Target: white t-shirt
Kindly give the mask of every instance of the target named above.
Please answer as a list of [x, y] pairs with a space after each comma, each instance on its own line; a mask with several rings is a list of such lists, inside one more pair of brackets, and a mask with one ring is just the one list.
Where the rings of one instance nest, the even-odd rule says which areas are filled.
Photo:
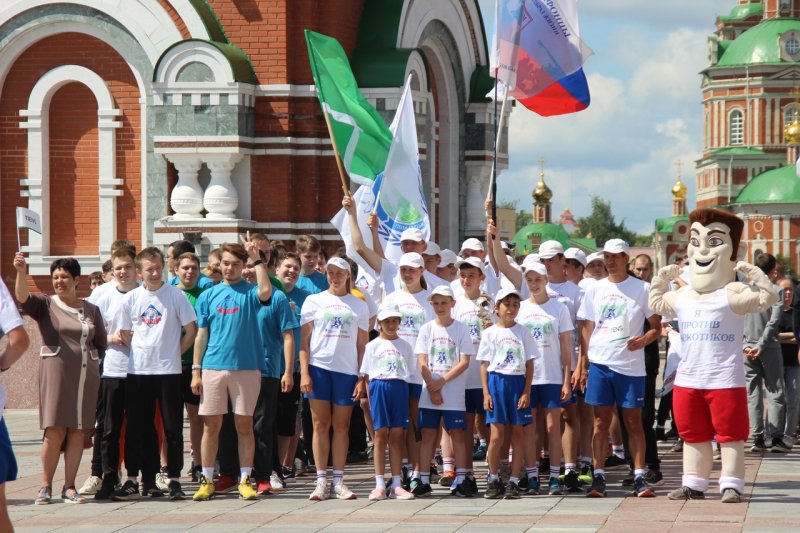
[[[385, 294], [388, 295], [394, 292], [401, 290], [403, 286], [400, 276], [399, 268], [393, 263], [386, 259], [383, 259], [381, 268], [380, 277], [384, 287]], [[443, 285], [448, 285], [447, 281], [432, 273], [423, 269], [423, 276], [426, 282], [429, 291], [438, 286]]]
[[[19, 313], [15, 302], [4, 283], [0, 283], [0, 329], [4, 335], [23, 324], [22, 318]], [[7, 396], [1, 382], [0, 384], [0, 419], [2, 419], [5, 403]]]
[[[512, 283], [503, 276], [498, 277], [488, 260], [485, 264], [485, 279], [481, 281], [480, 288], [481, 292], [488, 295], [493, 300], [497, 292], [502, 288], [514, 288]], [[449, 284], [455, 298], [459, 298], [465, 294], [459, 276]]]
[[159, 289], [151, 293], [143, 285], [126, 293], [118, 312], [117, 324], [120, 330], [133, 330], [133, 335], [128, 366], [128, 374], [143, 375], [182, 374], [180, 344], [182, 327], [197, 320], [194, 308], [181, 290], [164, 282]]
[[[102, 314], [107, 332], [112, 335], [120, 331], [119, 322], [120, 313], [126, 293], [119, 291], [117, 281], [104, 284], [114, 288], [100, 291], [98, 286], [86, 300], [96, 305]], [[126, 378], [129, 365], [130, 347], [123, 344], [109, 344], [104, 355], [102, 366], [103, 370], [102, 377], [119, 378]]]
[[573, 331], [574, 327], [567, 306], [552, 297], [543, 306], [527, 300], [522, 302], [516, 321], [527, 328], [531, 333], [541, 355], [534, 363], [534, 371], [532, 384], [563, 384], [563, 368], [561, 359], [560, 334]]
[[386, 380], [397, 379], [406, 381], [411, 371], [418, 363], [412, 347], [404, 340], [399, 338], [393, 340], [383, 339], [379, 337], [367, 343], [359, 375], [365, 375], [372, 379]]
[[[484, 297], [480, 297], [476, 300], [472, 300], [463, 295], [458, 297], [452, 312], [453, 318], [465, 324], [469, 332], [473, 347], [476, 354], [480, 343], [481, 335], [484, 330], [484, 319], [487, 319], [493, 323], [497, 317], [493, 312], [493, 305], [491, 299]], [[466, 389], [481, 389], [482, 385], [480, 371], [480, 364], [473, 360], [466, 371]]]
[[654, 315], [648, 306], [649, 284], [629, 275], [625, 280], [619, 283], [613, 283], [607, 278], [598, 281], [587, 290], [578, 313], [578, 319], [594, 322], [594, 330], [589, 342], [588, 352], [589, 362], [608, 366], [611, 370], [627, 376], [646, 376], [643, 348], [633, 351], [627, 349], [627, 339], [643, 335], [644, 321]]
[[599, 280], [589, 277], [584, 277], [584, 278], [580, 280], [579, 284], [578, 284], [581, 289], [583, 289], [584, 293], [594, 284]]
[[[412, 347], [416, 346], [417, 338], [423, 324], [436, 318], [428, 300], [429, 290], [422, 290], [414, 294], [400, 290], [387, 295], [384, 300], [384, 304], [394, 305], [398, 308], [402, 316], [398, 332], [398, 336], [408, 342]], [[418, 365], [414, 365], [413, 371], [409, 377], [409, 383], [422, 384], [422, 378]]]
[[357, 262], [358, 266], [358, 272], [356, 280], [354, 284], [362, 293], [369, 295], [374, 303], [380, 302], [382, 300], [383, 292], [383, 285], [381, 281], [377, 279], [373, 270], [365, 267]]
[[527, 360], [534, 360], [540, 356], [531, 333], [527, 328], [519, 324], [515, 324], [512, 328], [506, 328], [495, 325], [487, 329], [482, 333], [480, 345], [476, 359], [480, 361], [488, 361], [488, 371], [509, 375], [525, 375]]
[[367, 305], [364, 301], [350, 294], [343, 296], [335, 296], [327, 290], [320, 293], [308, 296], [302, 306], [300, 322], [301, 326], [313, 321], [313, 330], [310, 341], [310, 364], [319, 368], [351, 375], [358, 375], [359, 370], [358, 365], [357, 342], [359, 330], [368, 331], [369, 325], [369, 313]]
[[[567, 306], [573, 326], [573, 330], [575, 330], [577, 316], [577, 312], [583, 299], [584, 294], [584, 290], [570, 280], [559, 283], [555, 283], [549, 282], [547, 286], [547, 293], [549, 297], [557, 300]], [[578, 336], [573, 334], [571, 338], [572, 353], [571, 354], [571, 370], [576, 369], [579, 356], [579, 341]], [[523, 280], [523, 290], [521, 290], [521, 297], [526, 299], [530, 298], [530, 292], [526, 284]]]
[[[476, 352], [467, 327], [455, 319], [448, 327], [439, 326], [434, 320], [423, 325], [420, 331], [414, 351], [417, 356], [427, 356], [428, 367], [434, 379], [441, 378], [454, 367], [458, 364], [462, 355], [474, 356]], [[465, 388], [467, 375], [466, 370], [453, 380], [446, 383], [441, 390], [443, 402], [440, 406], [432, 403], [426, 384], [424, 384], [418, 407], [447, 410], [465, 411]], [[470, 365], [476, 361], [470, 361]]]

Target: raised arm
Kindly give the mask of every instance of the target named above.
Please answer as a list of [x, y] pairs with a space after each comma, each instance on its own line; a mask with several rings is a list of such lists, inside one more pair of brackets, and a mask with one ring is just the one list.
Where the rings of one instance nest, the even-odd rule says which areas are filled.
[[738, 314], [761, 312], [774, 305], [778, 298], [778, 294], [770, 280], [760, 268], [740, 260], [734, 270], [743, 274], [751, 281], [752, 285], [734, 282], [727, 285], [730, 306], [733, 311]]
[[379, 254], [372, 249], [367, 247], [360, 229], [357, 218], [355, 202], [351, 194], [347, 193], [342, 200], [342, 205], [348, 214], [350, 225], [350, 229], [352, 242], [356, 251], [378, 275], [380, 274], [382, 266], [382, 257], [383, 253]]
[[501, 246], [499, 238], [499, 231], [493, 220], [489, 220], [487, 224], [487, 234], [494, 236], [494, 238], [488, 240], [488, 245], [491, 255], [494, 259], [493, 267], [496, 263], [499, 272], [512, 282], [517, 289], [521, 289], [522, 279], [522, 274], [510, 264], [506, 255]]
[[27, 283], [27, 266], [25, 258], [21, 252], [16, 252], [13, 264], [16, 270], [15, 291], [15, 297], [20, 304], [24, 304], [30, 296]]
[[650, 288], [648, 305], [653, 312], [662, 316], [676, 316], [675, 303], [677, 293], [669, 292], [669, 282], [680, 277], [680, 267], [677, 265], [669, 265], [659, 269], [657, 273], [652, 279]]

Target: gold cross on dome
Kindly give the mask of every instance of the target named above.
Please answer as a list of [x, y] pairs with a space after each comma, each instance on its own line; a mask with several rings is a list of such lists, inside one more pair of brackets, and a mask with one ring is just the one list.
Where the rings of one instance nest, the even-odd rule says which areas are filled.
[[546, 160], [542, 157], [544, 156], [540, 156], [540, 158], [538, 162], [540, 163], [540, 175], [543, 176], [544, 174], [544, 170], [546, 162]]
[[678, 179], [679, 177], [680, 179], [682, 172], [682, 162], [681, 160], [677, 160], [675, 164], [677, 168]]

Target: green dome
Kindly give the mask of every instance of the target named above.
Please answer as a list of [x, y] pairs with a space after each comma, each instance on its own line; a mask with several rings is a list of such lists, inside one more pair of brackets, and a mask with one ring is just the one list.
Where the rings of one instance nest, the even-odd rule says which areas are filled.
[[792, 19], [771, 19], [760, 23], [746, 31], [730, 43], [716, 65], [719, 67], [755, 64], [780, 63], [779, 35], [791, 30], [800, 30], [800, 20]]
[[719, 17], [723, 22], [728, 22], [744, 20], [754, 15], [763, 15], [763, 3], [749, 3], [751, 4], [738, 5], [734, 6], [727, 17], [723, 16]]
[[795, 165], [789, 165], [762, 173], [751, 180], [738, 195], [734, 203], [739, 204], [789, 203], [800, 203], [800, 179], [797, 175], [797, 171]]
[[[540, 223], [533, 223], [526, 226], [519, 230], [511, 240], [516, 244], [515, 254], [525, 254], [537, 251], [539, 244], [548, 240], [554, 240], [558, 241], [563, 245], [566, 250], [570, 245], [570, 238], [563, 226], [559, 224], [547, 223], [542, 222]], [[532, 244], [531, 236], [536, 236], [536, 245]]]

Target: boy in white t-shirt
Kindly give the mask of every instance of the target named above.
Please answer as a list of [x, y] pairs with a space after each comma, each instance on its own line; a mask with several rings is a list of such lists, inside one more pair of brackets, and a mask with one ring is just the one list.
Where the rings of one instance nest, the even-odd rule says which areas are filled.
[[[533, 361], [538, 355], [534, 340], [529, 330], [515, 321], [520, 309], [520, 297], [518, 291], [502, 288], [495, 297], [495, 311], [499, 319], [497, 323], [483, 332], [476, 360], [480, 361], [487, 423], [491, 424], [491, 436], [487, 456], [489, 469], [485, 499], [520, 499], [519, 478], [514, 475], [510, 477], [508, 484], [504, 487], [498, 473], [501, 453], [507, 433], [511, 431], [511, 444], [515, 450], [524, 450], [524, 427], [534, 422], [530, 407], [530, 390], [533, 374]], [[520, 471], [523, 455], [515, 452], [511, 466], [511, 473], [516, 474]]]
[[[429, 299], [437, 318], [422, 325], [415, 347], [424, 384], [419, 406], [419, 426], [422, 431], [422, 443], [420, 447], [420, 464], [428, 465], [433, 457], [439, 423], [443, 420], [444, 429], [452, 440], [456, 462], [456, 479], [452, 482], [451, 495], [470, 498], [473, 494], [469, 483], [463, 483], [466, 473], [466, 448], [463, 434], [467, 427], [465, 417], [465, 397], [466, 371], [469, 365], [469, 356], [474, 355], [475, 351], [467, 328], [464, 324], [453, 319], [451, 315], [455, 302], [450, 286], [440, 286], [433, 289]], [[422, 471], [413, 490], [415, 496], [429, 496], [432, 490], [429, 483], [429, 473]]]
[[404, 340], [399, 338], [397, 333], [402, 315], [396, 306], [382, 305], [378, 311], [377, 319], [380, 336], [366, 345], [360, 372], [360, 376], [367, 376], [370, 407], [375, 434], [374, 441], [374, 454], [376, 487], [370, 494], [369, 499], [374, 501], [387, 499], [387, 493], [384, 480], [386, 447], [388, 442], [392, 479], [391, 486], [388, 497], [398, 499], [413, 499], [414, 495], [402, 487], [402, 458], [404, 449], [405, 431], [408, 427], [409, 417], [408, 399], [409, 391], [407, 380], [412, 368], [416, 363], [412, 347]]

